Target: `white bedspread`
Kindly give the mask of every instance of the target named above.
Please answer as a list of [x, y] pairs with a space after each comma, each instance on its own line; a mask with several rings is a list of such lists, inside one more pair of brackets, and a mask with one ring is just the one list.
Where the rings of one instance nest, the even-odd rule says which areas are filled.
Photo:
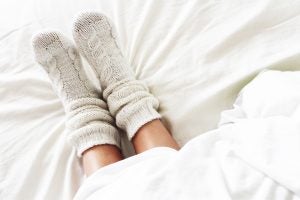
[[[70, 36], [72, 19], [77, 12], [87, 10], [95, 10], [107, 14], [115, 24], [120, 37], [120, 43], [123, 51], [135, 70], [137, 77], [145, 81], [161, 102], [160, 111], [166, 123], [181, 146], [192, 138], [216, 127], [222, 110], [230, 108], [239, 90], [263, 69], [270, 68], [284, 70], [300, 70], [300, 47], [299, 43], [300, 27], [300, 1], [262, 0], [243, 1], [233, 0], [226, 1], [192, 0], [153, 0], [149, 1], [133, 0], [92, 0], [88, 1], [72, 0], [28, 0], [24, 1], [12, 0], [2, 0], [0, 4], [0, 145], [0, 199], [26, 200], [31, 199], [71, 199], [82, 182], [81, 162], [76, 158], [75, 153], [65, 141], [64, 124], [65, 119], [62, 105], [52, 90], [47, 76], [37, 64], [33, 61], [30, 44], [31, 35], [42, 28], [57, 29]], [[130, 154], [127, 145], [123, 145], [126, 153]]]
[[191, 199], [224, 200], [241, 199], [276, 200], [300, 199], [300, 87], [300, 72], [283, 73], [270, 71], [262, 74], [243, 90], [235, 104], [235, 108], [224, 112], [222, 125], [218, 129], [197, 137], [188, 143], [178, 152], [169, 148], [156, 148], [99, 170], [85, 181], [77, 195], [76, 200], [116, 199], [147, 200], [158, 199], [163, 200], [178, 199], [187, 200]]

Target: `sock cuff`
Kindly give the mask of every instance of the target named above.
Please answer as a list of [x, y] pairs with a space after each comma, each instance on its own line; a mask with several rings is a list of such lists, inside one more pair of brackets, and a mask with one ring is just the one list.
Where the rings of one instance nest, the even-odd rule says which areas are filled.
[[78, 111], [78, 113], [73, 115], [74, 114], [70, 113], [66, 116], [68, 116], [66, 123], [67, 128], [68, 128], [71, 130], [78, 129], [94, 122], [100, 123], [101, 122], [111, 124], [115, 123], [114, 122], [114, 120], [107, 110], [106, 110], [99, 108], [91, 108], [91, 109], [82, 107], [83, 108]]
[[116, 115], [116, 119], [117, 125], [118, 126], [127, 132], [127, 136], [131, 142], [132, 139], [140, 128], [147, 123], [156, 119], [160, 119], [161, 115], [158, 113], [156, 109], [158, 108], [159, 104], [158, 100], [156, 98], [152, 97], [148, 97], [148, 98], [141, 99], [141, 100], [132, 104], [130, 104], [125, 107]]
[[148, 88], [142, 81], [136, 80], [132, 78], [128, 78], [120, 81], [118, 81], [114, 83], [107, 86], [103, 92], [103, 97], [106, 101], [107, 100], [109, 96], [113, 93], [114, 93], [119, 90], [121, 90], [127, 87], [139, 87], [140, 89], [141, 90], [149, 92], [149, 90]]
[[68, 141], [72, 144], [72, 146], [76, 148], [78, 157], [81, 157], [83, 152], [92, 147], [98, 145], [107, 144], [114, 145], [120, 148], [120, 138], [118, 130], [113, 126], [112, 125], [101, 122], [101, 123], [90, 124], [79, 129], [70, 134], [69, 135]]

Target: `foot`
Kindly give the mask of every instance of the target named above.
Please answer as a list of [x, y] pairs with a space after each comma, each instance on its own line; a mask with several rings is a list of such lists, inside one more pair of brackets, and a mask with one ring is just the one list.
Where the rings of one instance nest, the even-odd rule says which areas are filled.
[[113, 26], [106, 16], [96, 13], [82, 13], [77, 19], [74, 24], [73, 33], [74, 39], [81, 53], [82, 53], [98, 75], [100, 79], [101, 87], [104, 89], [103, 94], [104, 99], [107, 101], [110, 112], [116, 119], [116, 123], [118, 127], [127, 132], [128, 137], [131, 140], [139, 129], [148, 122], [160, 118], [160, 116], [157, 111], [159, 104], [158, 100], [154, 96], [150, 94], [148, 87], [139, 81], [135, 79], [132, 69], [122, 54], [117, 44], [115, 32]]
[[82, 13], [78, 18], [74, 24], [73, 35], [76, 43], [80, 51], [88, 61], [91, 66], [95, 66], [95, 70], [100, 77], [101, 88], [105, 89], [109, 85], [114, 84], [120, 81], [125, 80], [135, 80], [134, 75], [132, 70], [129, 66], [127, 62], [124, 58], [118, 46], [116, 41], [114, 28], [107, 17], [103, 15], [96, 13]]
[[91, 97], [96, 97], [98, 96], [89, 83], [81, 65], [81, 61], [77, 51], [70, 41], [63, 36], [59, 33], [53, 32], [43, 32], [45, 33], [40, 33], [34, 36], [32, 42], [36, 60], [45, 70], [48, 74], [54, 88], [64, 104], [67, 104], [72, 101], [80, 98]]
[[99, 99], [98, 95], [90, 83], [82, 66], [80, 57], [72, 42], [59, 33], [55, 32], [46, 32], [35, 35], [32, 42], [36, 60], [46, 71], [52, 83], [53, 88], [61, 99], [68, 117], [66, 125], [70, 132], [69, 139], [73, 145], [77, 150], [79, 157], [86, 150], [96, 145], [105, 144], [110, 144], [118, 146], [120, 141], [117, 129], [112, 125], [114, 121], [107, 109], [107, 106], [105, 102]]

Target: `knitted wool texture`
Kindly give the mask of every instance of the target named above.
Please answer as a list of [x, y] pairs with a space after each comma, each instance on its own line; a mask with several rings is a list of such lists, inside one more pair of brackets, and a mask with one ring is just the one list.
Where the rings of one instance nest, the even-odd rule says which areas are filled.
[[118, 127], [127, 132], [128, 138], [131, 140], [140, 127], [153, 120], [161, 117], [157, 111], [159, 104], [158, 100], [154, 96], [150, 94], [148, 87], [140, 81], [136, 80], [133, 72], [127, 61], [124, 58], [117, 44], [115, 31], [112, 24], [106, 16], [98, 13], [83, 13], [78, 16], [74, 24], [73, 33], [74, 39], [80, 52], [94, 69], [95, 73], [98, 74], [103, 92], [103, 97], [107, 102], [110, 112], [116, 119], [116, 123]]
[[95, 88], [92, 87], [82, 66], [80, 56], [72, 43], [62, 35], [60, 33], [52, 32], [46, 32], [35, 35], [32, 42], [36, 60], [46, 71], [52, 83], [53, 88], [62, 101], [67, 117], [66, 126], [69, 132], [68, 140], [76, 148], [78, 156], [81, 156], [84, 151], [96, 145], [107, 144], [115, 145], [120, 147], [120, 139], [118, 131], [113, 125], [114, 121], [107, 108], [107, 104], [99, 98]]

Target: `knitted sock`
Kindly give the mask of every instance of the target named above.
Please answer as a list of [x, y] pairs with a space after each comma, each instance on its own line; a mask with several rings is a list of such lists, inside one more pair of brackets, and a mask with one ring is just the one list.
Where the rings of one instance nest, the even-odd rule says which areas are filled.
[[68, 138], [72, 145], [76, 148], [78, 156], [81, 156], [84, 151], [96, 145], [108, 144], [120, 146], [120, 140], [118, 130], [112, 125], [114, 121], [107, 108], [106, 103], [99, 98], [95, 90], [89, 82], [82, 66], [80, 56], [72, 43], [62, 35], [60, 33], [52, 32], [46, 32], [44, 33], [40, 33], [33, 37], [33, 46], [36, 60], [45, 70], [48, 74], [54, 89], [60, 98], [64, 106], [67, 117], [66, 126], [70, 133]]
[[82, 13], [77, 19], [74, 24], [73, 36], [80, 51], [99, 76], [101, 85], [104, 91], [103, 95], [108, 104], [109, 109], [111, 113], [116, 119], [116, 123], [118, 127], [127, 132], [128, 138], [131, 140], [140, 127], [153, 120], [161, 117], [157, 111], [159, 104], [158, 100], [154, 96], [150, 94], [148, 87], [139, 81], [135, 79], [133, 71], [123, 56], [117, 44], [114, 30], [111, 23], [109, 21], [106, 16], [96, 13]]

